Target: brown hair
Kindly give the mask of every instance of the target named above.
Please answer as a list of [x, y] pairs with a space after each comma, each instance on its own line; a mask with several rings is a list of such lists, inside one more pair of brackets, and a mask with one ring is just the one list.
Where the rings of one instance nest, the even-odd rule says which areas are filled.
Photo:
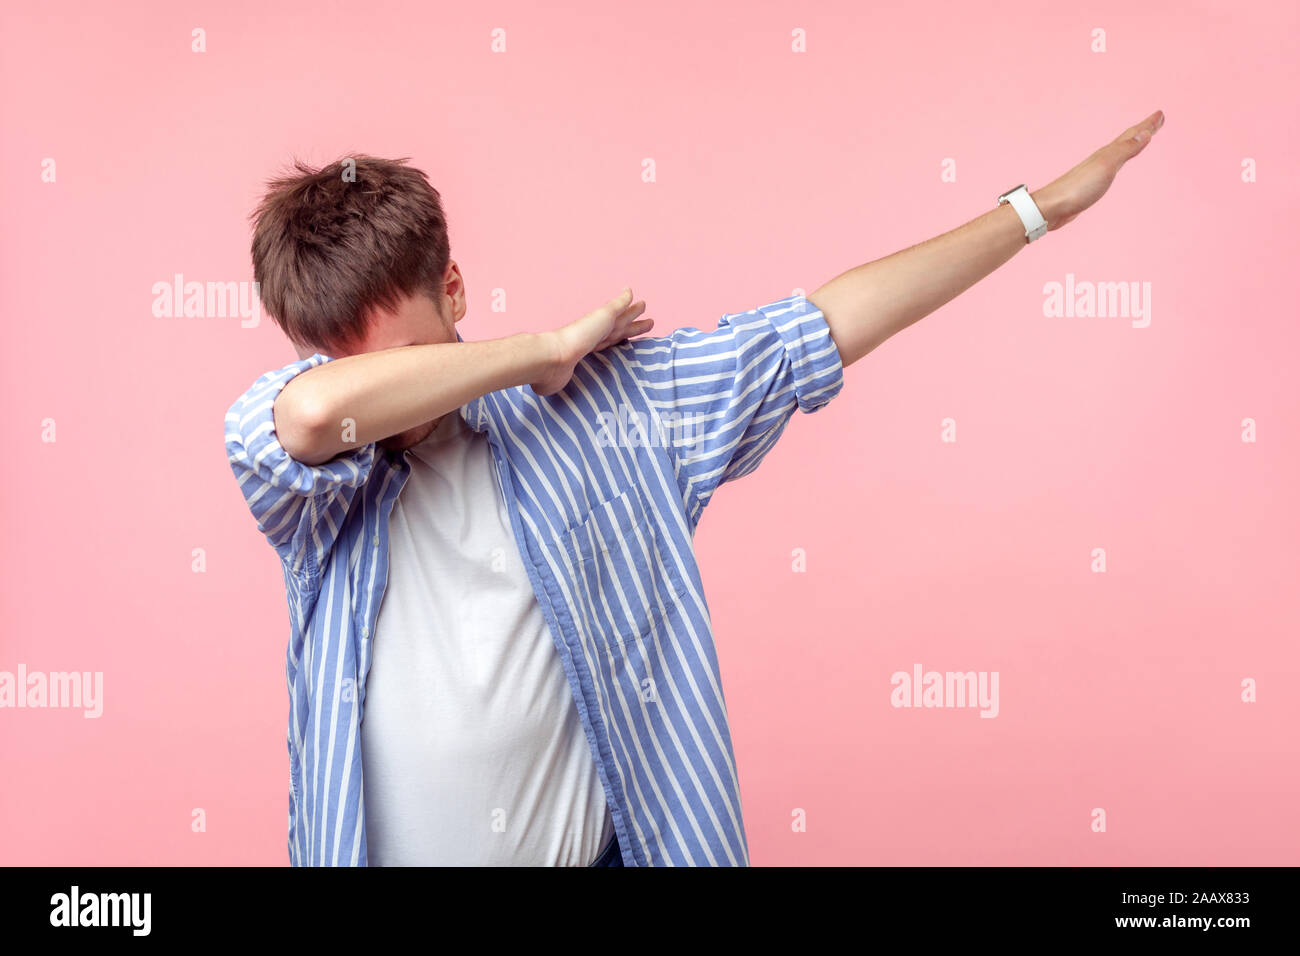
[[401, 297], [424, 292], [439, 297], [450, 254], [446, 220], [438, 194], [422, 171], [406, 165], [407, 159], [389, 160], [358, 154], [315, 170], [296, 160], [291, 172], [267, 182], [267, 192], [252, 216], [255, 223], [252, 250], [254, 273], [263, 305], [295, 346], [343, 350], [358, 342], [366, 332], [371, 308], [394, 308]]

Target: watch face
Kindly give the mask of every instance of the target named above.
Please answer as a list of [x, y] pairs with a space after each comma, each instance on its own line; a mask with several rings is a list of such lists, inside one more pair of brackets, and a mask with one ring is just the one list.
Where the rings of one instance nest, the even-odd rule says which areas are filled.
[[998, 197], [999, 204], [1006, 201], [1007, 197], [1018, 190], [1024, 187], [1024, 183], [1008, 190]]

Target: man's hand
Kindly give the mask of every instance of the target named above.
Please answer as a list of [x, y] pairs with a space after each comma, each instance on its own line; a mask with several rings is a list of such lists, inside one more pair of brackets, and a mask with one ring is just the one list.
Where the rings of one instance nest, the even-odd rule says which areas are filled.
[[1158, 110], [1141, 122], [1131, 127], [1110, 143], [1096, 151], [1069, 171], [1032, 195], [1048, 223], [1048, 231], [1053, 231], [1068, 223], [1103, 196], [1124, 164], [1143, 150], [1164, 123], [1164, 113]]
[[579, 319], [552, 332], [540, 333], [548, 358], [546, 374], [530, 384], [537, 395], [548, 395], [560, 391], [570, 380], [577, 363], [588, 354], [608, 347], [649, 330], [653, 325], [653, 319], [640, 319], [646, 305], [644, 301], [632, 302], [632, 289], [626, 288], [618, 296]]

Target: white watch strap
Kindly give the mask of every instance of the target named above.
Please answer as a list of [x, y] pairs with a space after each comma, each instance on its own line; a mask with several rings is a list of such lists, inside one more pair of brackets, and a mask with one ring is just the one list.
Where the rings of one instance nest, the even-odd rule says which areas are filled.
[[1032, 242], [1041, 237], [1047, 232], [1047, 223], [1028, 191], [1025, 185], [1021, 185], [998, 197], [999, 205], [1007, 201], [1019, 216], [1025, 229], [1027, 242]]

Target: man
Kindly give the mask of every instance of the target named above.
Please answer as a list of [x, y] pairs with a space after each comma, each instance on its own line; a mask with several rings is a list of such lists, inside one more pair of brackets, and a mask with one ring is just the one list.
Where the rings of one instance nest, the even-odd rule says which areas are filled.
[[289, 853], [295, 865], [746, 865], [748, 860], [736, 772], [708, 613], [691, 540], [702, 511], [720, 484], [755, 470], [796, 409], [815, 412], [840, 391], [844, 369], [1094, 203], [1165, 121], [1159, 110], [1032, 195], [1020, 186], [980, 217], [930, 241], [843, 273], [813, 292], [721, 318], [716, 329], [637, 338], [653, 326], [630, 289], [561, 329], [478, 342], [462, 340], [455, 327], [467, 311], [464, 280], [451, 255], [440, 198], [421, 173], [400, 162], [361, 157], [273, 181], [256, 214], [253, 259], [264, 305], [298, 349], [300, 360], [258, 379], [225, 416], [228, 458], [258, 525], [281, 558], [292, 626], [287, 658], [290, 766]]

